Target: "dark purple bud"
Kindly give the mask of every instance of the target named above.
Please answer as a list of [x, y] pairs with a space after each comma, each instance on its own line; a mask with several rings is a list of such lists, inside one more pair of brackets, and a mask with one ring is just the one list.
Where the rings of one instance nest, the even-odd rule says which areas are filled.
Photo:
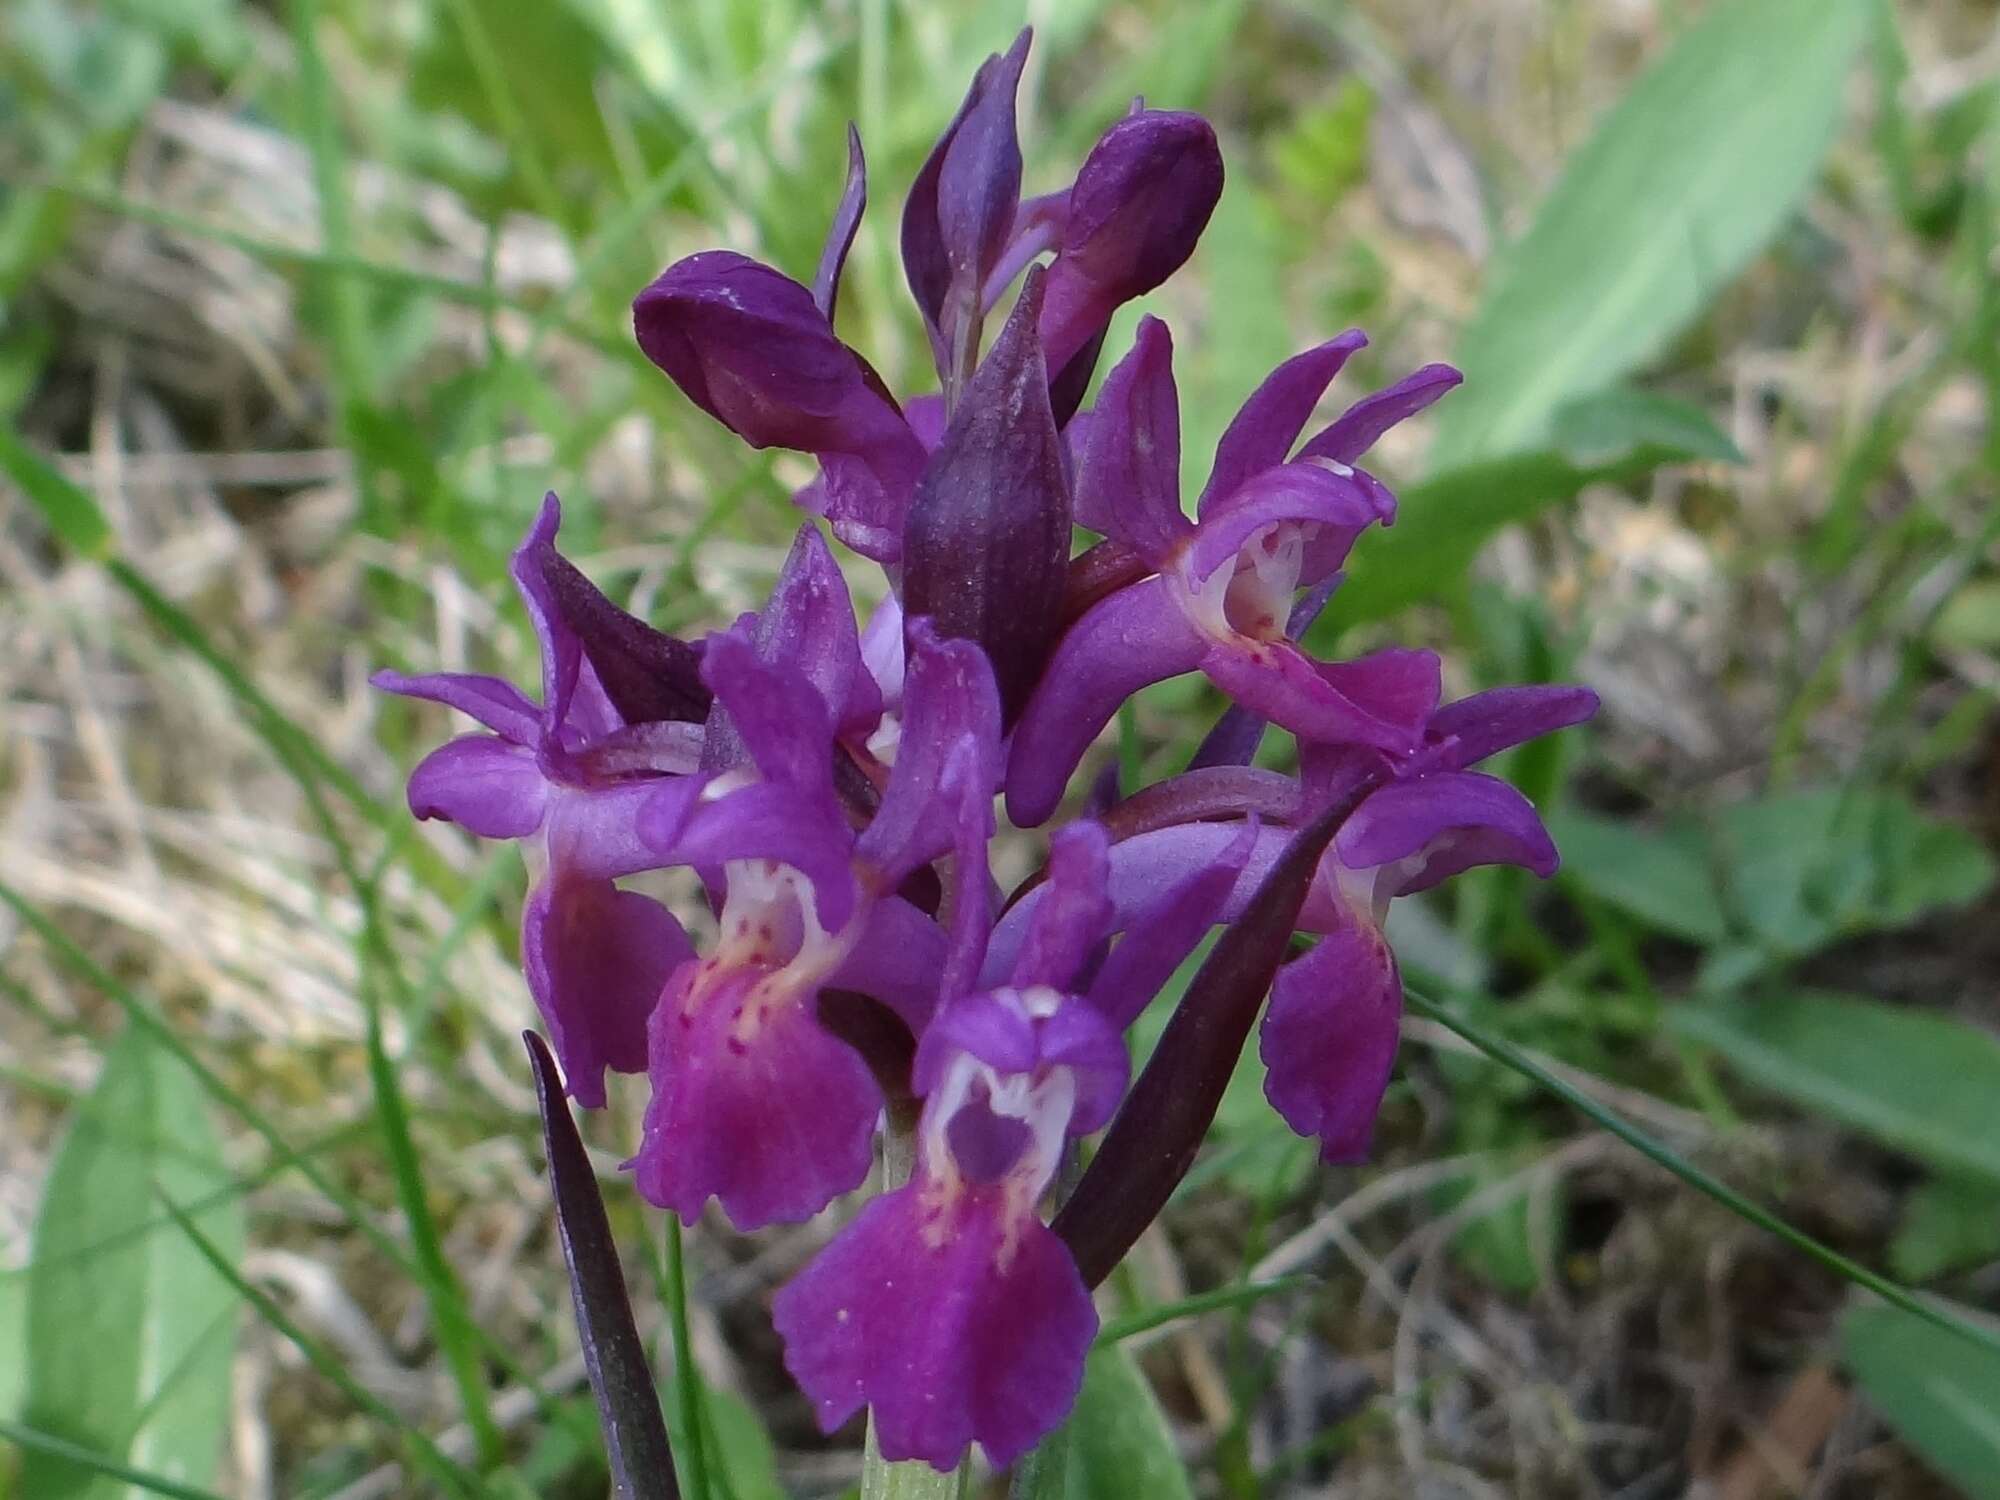
[[1107, 324], [1116, 307], [1158, 286], [1187, 260], [1219, 200], [1223, 183], [1222, 160], [1213, 128], [1193, 113], [1145, 110], [1120, 119], [1107, 130], [1082, 166], [1069, 196], [1062, 248], [1051, 268], [1041, 328], [1047, 362], [1058, 374]]
[[1007, 246], [1019, 204], [1022, 169], [1016, 114], [1017, 90], [1032, 34], [1024, 28], [1005, 57], [991, 56], [977, 73], [963, 103], [913, 182], [902, 223], [902, 248], [907, 278], [930, 332], [941, 371], [949, 375], [954, 339], [968, 339], [979, 315], [981, 289]]
[[638, 1500], [673, 1500], [679, 1493], [658, 1395], [633, 1318], [626, 1285], [593, 1168], [571, 1116], [553, 1060], [538, 1035], [523, 1033], [533, 1068], [560, 1237], [570, 1277], [575, 1312], [588, 1380], [597, 1402], [615, 1491]]
[[849, 163], [845, 188], [830, 227], [815, 278], [813, 299], [830, 326], [834, 322], [840, 280], [846, 259], [858, 230], [867, 203], [866, 164], [858, 131], [850, 121], [847, 131]]
[[700, 678], [700, 649], [659, 631], [616, 606], [548, 540], [522, 548], [516, 565], [533, 569], [559, 622], [577, 639], [612, 704], [628, 725], [673, 721], [700, 722], [707, 714], [711, 694]]
[[1008, 721], [1026, 701], [1059, 634], [1071, 531], [1071, 500], [1064, 468], [1062, 445], [1049, 404], [1046, 371], [1035, 332], [1045, 275], [1035, 270], [1029, 278], [995, 346], [979, 367], [916, 490], [904, 543], [904, 606], [907, 617], [928, 616], [940, 636], [973, 640], [990, 658]]
[[784, 447], [817, 455], [827, 474], [817, 498], [844, 539], [877, 560], [893, 561], [904, 508], [924, 461], [924, 449], [874, 372], [837, 338], [810, 290], [775, 270], [731, 251], [709, 251], [678, 261], [638, 295], [633, 307], [635, 332], [642, 349], [695, 403], [755, 447]]
[[1085, 1173], [1051, 1227], [1069, 1246], [1087, 1285], [1101, 1283], [1159, 1212], [1194, 1160], [1289, 943], [1317, 866], [1337, 830], [1373, 787], [1369, 782], [1330, 807], [1295, 836], [1250, 901], [1246, 914], [1225, 931], [1195, 977]]

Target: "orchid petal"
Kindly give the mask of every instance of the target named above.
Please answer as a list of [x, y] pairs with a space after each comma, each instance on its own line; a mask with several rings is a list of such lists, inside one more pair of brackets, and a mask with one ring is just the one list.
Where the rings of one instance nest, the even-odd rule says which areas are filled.
[[455, 823], [480, 837], [500, 839], [524, 838], [541, 826], [550, 790], [533, 754], [523, 747], [493, 736], [469, 735], [456, 738], [428, 754], [411, 773], [407, 793], [411, 813], [419, 819], [439, 818]]
[[1438, 695], [1439, 669], [1434, 652], [1390, 649], [1352, 663], [1319, 663], [1288, 641], [1257, 641], [1242, 638], [1212, 645], [1199, 662], [1202, 671], [1236, 702], [1305, 739], [1354, 742], [1400, 753], [1414, 748]]
[[1076, 1400], [1097, 1322], [1091, 1299], [1067, 1250], [1041, 1222], [1010, 1213], [1001, 1190], [968, 1191], [939, 1205], [914, 1184], [872, 1201], [775, 1299], [772, 1317], [785, 1346], [785, 1365], [812, 1401], [822, 1430], [832, 1432], [866, 1404], [872, 1411], [881, 1455], [890, 1461], [919, 1460], [948, 1472], [976, 1440], [996, 1468], [1011, 1464], [1060, 1423]]
[[993, 828], [992, 797], [998, 780], [999, 702], [990, 667], [981, 651], [969, 641], [940, 641], [922, 619], [907, 622], [908, 659], [901, 737], [895, 762], [877, 813], [856, 844], [857, 859], [873, 868], [881, 889], [893, 890], [910, 871], [961, 845], [961, 826], [982, 845]]
[[1181, 510], [1179, 494], [1180, 453], [1178, 399], [1171, 368], [1172, 342], [1166, 324], [1150, 315], [1141, 320], [1131, 352], [1109, 373], [1088, 421], [1088, 435], [1077, 466], [1077, 518], [1080, 523], [1116, 539], [1158, 567], [1194, 526]]
[[662, 905], [643, 895], [619, 890], [609, 882], [556, 872], [531, 893], [523, 912], [522, 955], [529, 986], [547, 1027], [572, 1097], [582, 1106], [595, 1109], [605, 1104], [604, 1070], [638, 1072], [646, 1066], [646, 1021], [674, 969], [693, 955], [692, 946], [679, 924]]
[[1016, 988], [1043, 985], [1070, 989], [1093, 951], [1107, 934], [1112, 913], [1106, 890], [1109, 843], [1101, 824], [1084, 820], [1064, 827], [1051, 840], [1046, 893], [1039, 904], [1009, 979]]
[[1390, 894], [1407, 894], [1427, 888], [1464, 869], [1483, 864], [1516, 864], [1544, 878], [1554, 873], [1558, 862], [1556, 850], [1532, 804], [1508, 783], [1478, 772], [1437, 772], [1390, 783], [1372, 794], [1341, 832], [1335, 848], [1342, 863], [1357, 870], [1418, 860], [1417, 867], [1401, 878]]
[[439, 703], [469, 716], [511, 743], [532, 748], [541, 740], [542, 711], [514, 685], [501, 678], [482, 674], [444, 673], [409, 675], [382, 669], [369, 678], [372, 687], [399, 695]]
[[1322, 458], [1352, 465], [1389, 429], [1425, 409], [1463, 381], [1462, 373], [1447, 364], [1429, 364], [1397, 382], [1354, 403], [1345, 413], [1314, 437], [1301, 450], [1299, 458]]
[[830, 326], [834, 322], [842, 273], [865, 210], [867, 199], [866, 164], [858, 129], [850, 122], [847, 129], [848, 165], [844, 190], [830, 225], [814, 282], [813, 299]]
[[1599, 708], [1598, 694], [1587, 688], [1569, 685], [1521, 685], [1488, 690], [1443, 706], [1431, 717], [1426, 739], [1440, 748], [1440, 762], [1450, 769], [1461, 770], [1515, 745], [1589, 720]]
[[1013, 733], [1007, 767], [1007, 805], [1010, 818], [1020, 827], [1038, 826], [1056, 810], [1071, 775], [1090, 744], [1132, 692], [1193, 669], [1209, 654], [1209, 640], [1194, 629], [1173, 599], [1165, 579], [1153, 578], [1123, 589], [1094, 605], [1063, 637]]
[[1323, 937], [1310, 952], [1280, 968], [1260, 1034], [1260, 1054], [1266, 1066], [1265, 1092], [1274, 1109], [1296, 1133], [1319, 1141], [1322, 1160], [1335, 1164], [1365, 1159], [1397, 1049], [1403, 992], [1394, 956], [1382, 934], [1370, 923], [1351, 919]]
[[1350, 357], [1367, 343], [1366, 335], [1356, 328], [1281, 363], [1243, 404], [1220, 439], [1208, 480], [1197, 503], [1197, 514], [1205, 515], [1210, 505], [1227, 497], [1254, 474], [1285, 462], [1323, 393]]
[[882, 1102], [878, 1086], [860, 1056], [820, 1027], [809, 1006], [759, 970], [728, 974], [718, 982], [698, 983], [707, 966], [690, 962], [679, 970], [652, 1015], [648, 1029], [648, 1071], [653, 1086], [640, 1149], [630, 1162], [641, 1197], [692, 1222], [712, 1196], [736, 1229], [747, 1231], [773, 1223], [803, 1222], [864, 1180], [872, 1164], [872, 1143]]
[[759, 616], [755, 642], [762, 658], [794, 664], [818, 689], [838, 734], [864, 734], [880, 720], [883, 695], [864, 663], [861, 642], [847, 586], [829, 547], [812, 525], [801, 526], [766, 607]]

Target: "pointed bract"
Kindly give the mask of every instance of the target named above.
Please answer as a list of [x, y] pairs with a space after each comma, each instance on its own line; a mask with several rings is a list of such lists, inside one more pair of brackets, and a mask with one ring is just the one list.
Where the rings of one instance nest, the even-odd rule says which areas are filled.
[[850, 122], [847, 129], [848, 165], [845, 187], [829, 229], [813, 286], [813, 300], [831, 327], [835, 320], [840, 280], [867, 204], [866, 164], [858, 129]]
[[1033, 324], [1041, 277], [1034, 272], [995, 346], [979, 367], [916, 490], [904, 543], [904, 606], [909, 615], [929, 617], [940, 635], [974, 641], [991, 662], [1009, 722], [1037, 681], [1059, 628], [1071, 530], [1071, 504], [1062, 445], [1048, 404], [1047, 383]]

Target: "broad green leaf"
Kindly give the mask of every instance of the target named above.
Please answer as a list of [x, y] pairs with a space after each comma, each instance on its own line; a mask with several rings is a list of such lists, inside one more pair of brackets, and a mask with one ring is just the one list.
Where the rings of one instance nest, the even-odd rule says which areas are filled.
[[1974, 1176], [1943, 1175], [1924, 1184], [1911, 1195], [1890, 1250], [1891, 1265], [1898, 1276], [1910, 1281], [1923, 1281], [1946, 1272], [2000, 1258], [2000, 1195], [1991, 1181]]
[[1728, 933], [1727, 921], [1717, 893], [1715, 877], [1696, 833], [1684, 828], [1650, 830], [1564, 808], [1547, 817], [1548, 828], [1562, 854], [1562, 879], [1663, 931], [1705, 946], [1723, 941]]
[[1631, 388], [1616, 388], [1576, 398], [1562, 406], [1551, 419], [1554, 444], [1580, 465], [1600, 464], [1627, 457], [1639, 450], [1652, 449], [1681, 458], [1740, 464], [1746, 460], [1738, 447], [1700, 407], [1680, 400]]
[[1991, 885], [1994, 863], [1975, 837], [1959, 827], [1925, 816], [1900, 792], [1827, 788], [1756, 799], [1723, 809], [1716, 818], [1716, 851], [1726, 876], [1731, 909], [1746, 929], [1774, 949], [1791, 955], [1810, 952], [1842, 933], [1904, 924], [1932, 909], [1966, 904]]
[[[188, 1208], [211, 1240], [234, 1260], [243, 1250], [241, 1206], [222, 1167], [199, 1087], [186, 1069], [139, 1030], [131, 1030], [109, 1051], [97, 1086], [79, 1107], [51, 1168], [35, 1230], [26, 1322], [30, 1360], [24, 1416], [27, 1425], [150, 1473], [191, 1486], [206, 1486], [214, 1474], [227, 1417], [239, 1304], [231, 1288], [163, 1213], [163, 1199]], [[72, 1461], [33, 1451], [23, 1461], [23, 1492], [50, 1500], [104, 1500], [123, 1493], [119, 1485]]]
[[757, 1413], [741, 1399], [711, 1386], [705, 1392], [705, 1401], [717, 1446], [717, 1466], [726, 1478], [728, 1492], [737, 1500], [786, 1500], [786, 1492], [778, 1477], [774, 1446]]
[[1356, 555], [1348, 577], [1309, 638], [1329, 651], [1346, 625], [1387, 616], [1408, 605], [1443, 593], [1460, 578], [1488, 536], [1505, 526], [1529, 518], [1550, 505], [1575, 497], [1599, 473], [1580, 468], [1556, 451], [1536, 451], [1444, 469], [1418, 484], [1401, 486], [1398, 518], [1392, 528], [1371, 533]]
[[0, 1272], [0, 1420], [11, 1419], [17, 1414], [25, 1387], [27, 1366], [26, 1329], [26, 1275], [18, 1270], [10, 1269]]
[[1868, 1000], [1802, 993], [1751, 1001], [1735, 1000], [1680, 1007], [1667, 1014], [1672, 1030], [1718, 1049], [1737, 1068], [1763, 1086], [1938, 1165], [2000, 1180], [2000, 1038], [1951, 1019]]
[[[1960, 1487], [1969, 1500], [1993, 1500], [2000, 1495], [2000, 1352], [1983, 1348], [1889, 1306], [1866, 1306], [1853, 1308], [1842, 1321], [1841, 1336], [1846, 1361], [1874, 1405], [1921, 1456]], [[1962, 1318], [1975, 1316], [1969, 1309], [1952, 1308]]]
[[1089, 1356], [1082, 1393], [1065, 1429], [1069, 1453], [1067, 1500], [1126, 1500], [1139, 1495], [1149, 1500], [1191, 1500], [1192, 1491], [1164, 1415], [1137, 1364], [1120, 1346], [1099, 1346]]
[[1568, 164], [1526, 235], [1502, 257], [1458, 354], [1467, 385], [1441, 408], [1434, 460], [1441, 468], [1532, 448], [1548, 439], [1551, 417], [1566, 401], [1615, 381], [1657, 353], [1772, 236], [1807, 189], [1840, 116], [1849, 68], [1865, 29], [1866, 0], [1724, 0], [1691, 26], [1642, 77]]

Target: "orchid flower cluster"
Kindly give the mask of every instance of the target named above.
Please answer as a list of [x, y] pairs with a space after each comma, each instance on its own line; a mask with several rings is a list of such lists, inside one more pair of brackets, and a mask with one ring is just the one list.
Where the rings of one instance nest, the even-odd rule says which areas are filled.
[[[935, 356], [941, 389], [900, 400], [835, 329], [836, 294], [867, 196], [860, 141], [813, 286], [728, 250], [671, 265], [634, 302], [638, 344], [696, 405], [753, 447], [799, 450], [819, 463], [796, 502], [887, 577], [887, 595], [863, 628], [821, 527], [802, 525], [766, 607], [697, 642], [670, 638], [615, 606], [557, 550], [558, 502], [548, 497], [511, 566], [542, 651], [541, 701], [491, 676], [379, 674], [379, 687], [451, 706], [484, 726], [433, 751], [409, 778], [412, 811], [522, 846], [532, 879], [521, 922], [525, 974], [576, 1104], [603, 1106], [607, 1069], [649, 1076], [643, 1135], [627, 1165], [643, 1198], [692, 1222], [712, 1199], [738, 1230], [808, 1219], [865, 1182], [885, 1119], [913, 1121], [913, 1170], [864, 1207], [774, 1302], [787, 1364], [829, 1432], [868, 1405], [884, 1457], [953, 1467], [976, 1441], [999, 1466], [1017, 1459], [1066, 1416], [1098, 1326], [1090, 1292], [1165, 1199], [1098, 1180], [1135, 1158], [1189, 1161], [1199, 1140], [1152, 1139], [1169, 1122], [1128, 1086], [1127, 1030], [1207, 933], [1261, 919], [1287, 862], [1309, 861], [1254, 987], [1271, 1105], [1331, 1163], [1364, 1156], [1397, 1046], [1402, 989], [1382, 925], [1390, 902], [1478, 863], [1552, 872], [1557, 853], [1530, 803], [1476, 765], [1507, 747], [1590, 716], [1594, 695], [1569, 686], [1501, 688], [1441, 706], [1438, 657], [1416, 649], [1322, 662], [1298, 644], [1364, 533], [1394, 521], [1395, 497], [1361, 462], [1375, 440], [1458, 383], [1437, 364], [1359, 400], [1301, 441], [1326, 388], [1365, 338], [1351, 331], [1287, 360], [1251, 394], [1221, 439], [1191, 516], [1183, 510], [1172, 338], [1150, 317], [1081, 411], [1116, 309], [1161, 284], [1188, 259], [1223, 187], [1217, 137], [1200, 116], [1137, 106], [1105, 132], [1064, 191], [1024, 200], [1015, 114], [1027, 34], [985, 65], [913, 184], [901, 222], [902, 259]], [[1198, 671], [1233, 703], [1183, 773], [1140, 789], [1077, 775], [1099, 733], [1141, 687]], [[988, 870], [999, 800], [1016, 829], [1041, 830], [1067, 804], [1036, 875], [1004, 900]], [[700, 948], [666, 906], [618, 881], [669, 867], [695, 872], [717, 933]], [[1043, 1215], [1079, 1140], [1113, 1129], [1053, 1228]], [[1270, 723], [1296, 738], [1296, 776], [1251, 764]], [[1160, 1050], [1213, 1045], [1194, 1024]], [[1010, 310], [984, 350], [987, 319], [1013, 292]], [[1317, 942], [1288, 958], [1295, 928]], [[1078, 527], [1101, 537], [1072, 557]]]

